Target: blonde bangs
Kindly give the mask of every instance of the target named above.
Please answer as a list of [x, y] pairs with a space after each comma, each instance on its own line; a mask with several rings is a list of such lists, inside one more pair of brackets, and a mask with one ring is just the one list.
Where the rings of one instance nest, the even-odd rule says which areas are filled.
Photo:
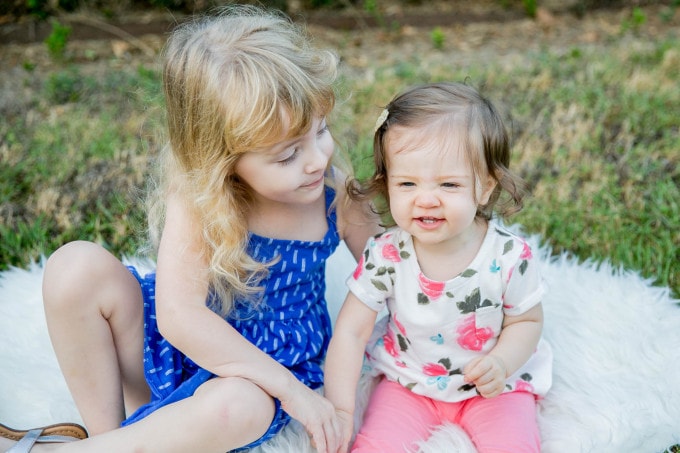
[[[281, 141], [302, 135], [309, 130], [314, 119], [325, 116], [334, 108], [335, 96], [332, 83], [335, 77], [333, 55], [329, 53], [316, 68], [303, 68], [291, 61], [292, 57], [275, 59], [273, 54], [261, 54], [261, 59], [253, 58], [252, 54], [243, 59], [237, 54], [227, 63], [231, 66], [224, 69], [221, 79], [230, 78], [228, 85], [234, 88], [228, 93], [222, 92], [218, 104], [222, 107], [218, 117], [225, 119], [222, 125], [223, 137], [226, 148], [231, 152], [240, 153], [271, 146]], [[276, 72], [271, 71], [274, 59]], [[229, 93], [238, 93], [235, 97]]]

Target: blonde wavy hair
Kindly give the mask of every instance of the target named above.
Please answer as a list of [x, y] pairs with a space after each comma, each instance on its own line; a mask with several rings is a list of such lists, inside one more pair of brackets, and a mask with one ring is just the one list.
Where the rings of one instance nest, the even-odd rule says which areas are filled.
[[255, 302], [261, 280], [266, 276], [267, 264], [255, 261], [247, 254], [248, 230], [245, 213], [251, 200], [249, 189], [235, 177], [235, 165], [240, 155], [302, 134], [309, 130], [315, 117], [327, 116], [333, 108], [335, 101], [334, 84], [337, 73], [337, 57], [333, 52], [311, 48], [311, 40], [302, 29], [280, 13], [242, 5], [223, 8], [216, 15], [203, 17], [181, 25], [173, 31], [164, 49], [163, 87], [165, 96], [169, 142], [160, 153], [156, 186], [149, 199], [149, 227], [152, 245], [157, 248], [164, 221], [165, 202], [169, 193], [178, 193], [200, 226], [202, 233], [202, 252], [208, 264], [211, 303], [223, 314], [230, 313], [236, 297]]

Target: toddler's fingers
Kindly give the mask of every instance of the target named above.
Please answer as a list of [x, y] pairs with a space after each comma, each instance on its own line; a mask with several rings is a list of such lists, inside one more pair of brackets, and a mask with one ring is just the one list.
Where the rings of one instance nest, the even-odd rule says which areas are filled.
[[503, 391], [505, 387], [504, 381], [498, 380], [493, 380], [483, 384], [476, 384], [477, 389], [481, 396], [487, 398], [491, 398], [500, 395]]
[[477, 380], [482, 376], [488, 371], [481, 362], [481, 357], [470, 362], [463, 370], [464, 378], [466, 382], [473, 382]]

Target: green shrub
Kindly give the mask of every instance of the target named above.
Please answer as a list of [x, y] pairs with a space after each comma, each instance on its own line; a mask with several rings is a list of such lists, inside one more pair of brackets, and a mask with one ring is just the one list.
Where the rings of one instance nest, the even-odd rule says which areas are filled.
[[71, 102], [76, 102], [80, 100], [86, 85], [86, 79], [83, 78], [77, 69], [72, 68], [70, 69], [50, 74], [46, 80], [43, 90], [45, 97], [51, 102], [55, 104], [65, 104]]
[[60, 61], [64, 59], [66, 47], [72, 30], [70, 26], [61, 25], [56, 19], [51, 21], [52, 27], [52, 31], [44, 41], [51, 57], [56, 60]]
[[434, 48], [439, 50], [443, 49], [445, 41], [445, 33], [441, 27], [436, 27], [430, 32], [430, 37]]

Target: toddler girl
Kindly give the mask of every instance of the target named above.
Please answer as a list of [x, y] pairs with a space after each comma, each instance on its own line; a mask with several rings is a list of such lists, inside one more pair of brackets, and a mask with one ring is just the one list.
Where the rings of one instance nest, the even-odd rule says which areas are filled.
[[[354, 274], [347, 280], [350, 291], [338, 317], [326, 364], [326, 395], [344, 416], [344, 452], [352, 434], [356, 389], [366, 345], [366, 368], [381, 378], [371, 397], [352, 452], [388, 452], [411, 451], [438, 425], [448, 422], [462, 426], [480, 452], [540, 452], [540, 442], [536, 419], [536, 398], [545, 394], [551, 384], [551, 354], [548, 345], [540, 339], [543, 322], [541, 301], [545, 288], [528, 243], [503, 227], [495, 218], [522, 208], [521, 181], [509, 171], [509, 144], [503, 121], [492, 104], [471, 87], [460, 83], [439, 83], [415, 87], [396, 97], [379, 118], [374, 138], [375, 172], [364, 186], [354, 185], [353, 195], [357, 200], [382, 196], [394, 227], [369, 240]], [[377, 316], [385, 308], [387, 312], [371, 336]]]

